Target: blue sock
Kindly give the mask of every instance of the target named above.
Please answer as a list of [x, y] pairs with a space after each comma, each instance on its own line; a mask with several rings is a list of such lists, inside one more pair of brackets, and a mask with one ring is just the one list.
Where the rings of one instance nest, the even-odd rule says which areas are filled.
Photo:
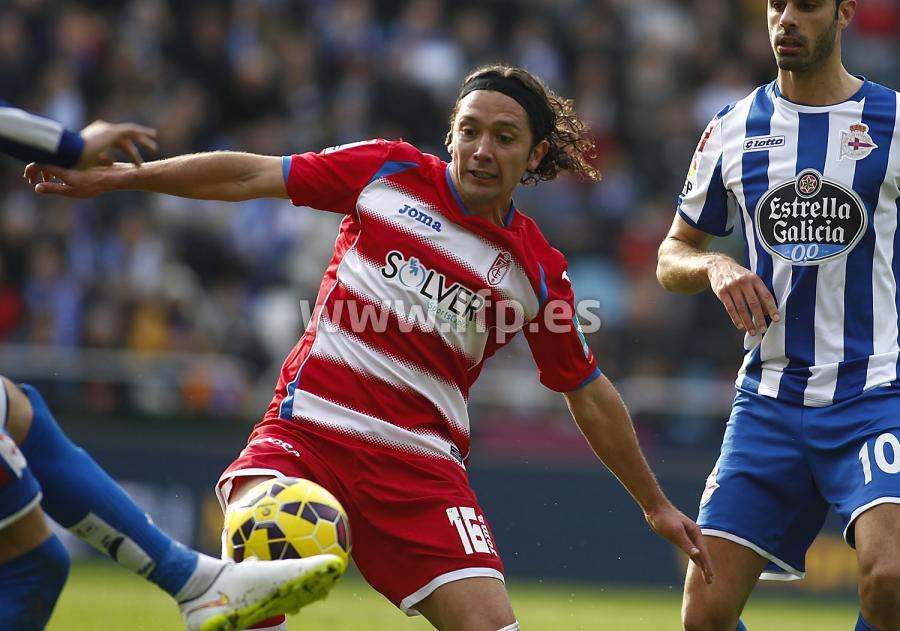
[[737, 626], [735, 631], [747, 631], [747, 628], [743, 621], [739, 619]]
[[149, 518], [105, 471], [83, 450], [70, 441], [61, 430], [39, 393], [33, 387], [21, 386], [33, 406], [33, 421], [27, 437], [20, 447], [43, 490], [42, 506], [46, 513], [63, 526], [71, 530], [81, 538], [125, 567], [143, 576], [174, 596], [184, 587], [198, 565], [198, 554], [173, 540], [154, 525]]
[[864, 619], [860, 611], [858, 618], [854, 631], [878, 631], [874, 627], [870, 626]]
[[51, 535], [42, 544], [25, 554], [0, 564], [0, 610], [4, 628], [20, 631], [42, 631], [46, 625], [65, 583], [69, 569], [69, 558], [65, 548], [55, 535]]

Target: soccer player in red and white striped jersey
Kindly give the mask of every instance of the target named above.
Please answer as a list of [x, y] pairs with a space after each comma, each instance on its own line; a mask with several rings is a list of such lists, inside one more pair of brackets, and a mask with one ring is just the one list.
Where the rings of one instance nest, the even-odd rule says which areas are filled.
[[670, 503], [657, 484], [639, 448], [628, 414], [612, 384], [602, 375], [579, 327], [564, 256], [549, 245], [534, 222], [516, 208], [511, 196], [519, 183], [553, 179], [561, 170], [597, 178], [587, 159], [592, 146], [569, 101], [559, 98], [526, 70], [493, 65], [467, 76], [453, 111], [447, 145], [452, 158], [449, 164], [406, 143], [375, 140], [282, 158], [223, 152], [186, 156], [145, 164], [139, 171], [122, 165], [81, 173], [31, 165], [26, 174], [40, 192], [86, 197], [108, 190], [147, 190], [189, 197], [235, 201], [263, 197], [287, 197], [294, 203], [344, 215], [309, 326], [284, 363], [273, 401], [238, 459], [224, 473], [216, 489], [224, 505], [237, 499], [263, 477], [306, 477], [330, 489], [347, 509], [354, 538], [354, 560], [367, 580], [406, 613], [422, 613], [438, 628], [490, 630], [519, 628], [503, 584], [503, 566], [465, 470], [469, 447], [468, 392], [489, 357], [521, 330], [529, 343], [543, 384], [564, 394], [573, 416], [595, 452], [634, 496], [654, 530], [686, 551], [711, 581], [712, 572], [696, 525]]

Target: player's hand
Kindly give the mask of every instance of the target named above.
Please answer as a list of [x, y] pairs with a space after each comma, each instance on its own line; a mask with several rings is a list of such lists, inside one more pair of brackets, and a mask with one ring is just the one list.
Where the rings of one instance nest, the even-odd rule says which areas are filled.
[[36, 192], [44, 194], [53, 194], [77, 198], [88, 198], [112, 189], [107, 183], [112, 174], [123, 169], [131, 169], [136, 168], [126, 163], [119, 163], [106, 167], [96, 167], [86, 170], [67, 169], [51, 165], [32, 163], [25, 168], [24, 176], [28, 183], [34, 186]]
[[155, 129], [131, 123], [112, 124], [98, 119], [80, 131], [85, 143], [82, 155], [75, 167], [82, 169], [97, 165], [109, 165], [113, 163], [111, 151], [117, 149], [125, 153], [133, 164], [140, 165], [142, 161], [138, 146], [155, 152], [159, 149], [155, 139], [157, 134]]
[[702, 534], [698, 525], [671, 504], [667, 504], [663, 507], [651, 513], [645, 513], [645, 518], [653, 530], [659, 535], [682, 550], [700, 569], [707, 584], [711, 584], [714, 576], [711, 559], [705, 545]]
[[751, 335], [767, 332], [766, 317], [774, 321], [781, 320], [774, 298], [760, 277], [725, 255], [717, 255], [711, 258], [707, 270], [711, 289], [723, 304], [735, 327], [741, 330], [745, 330]]

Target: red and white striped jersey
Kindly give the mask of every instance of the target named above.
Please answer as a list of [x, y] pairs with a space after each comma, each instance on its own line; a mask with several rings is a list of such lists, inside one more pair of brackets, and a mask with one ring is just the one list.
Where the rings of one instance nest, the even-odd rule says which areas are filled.
[[465, 462], [469, 448], [468, 392], [485, 362], [520, 329], [526, 335], [543, 384], [560, 392], [575, 390], [601, 374], [578, 326], [564, 256], [548, 244], [534, 221], [511, 207], [503, 227], [468, 212], [451, 183], [446, 163], [406, 143], [375, 140], [284, 158], [284, 177], [293, 204], [345, 214], [308, 327], [283, 364], [275, 395], [266, 415], [266, 422], [295, 421], [410, 453]]

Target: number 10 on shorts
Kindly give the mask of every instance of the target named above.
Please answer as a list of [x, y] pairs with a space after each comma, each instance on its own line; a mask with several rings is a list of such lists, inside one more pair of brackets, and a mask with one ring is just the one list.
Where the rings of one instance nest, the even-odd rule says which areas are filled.
[[[900, 473], [900, 440], [891, 433], [886, 433], [879, 436], [875, 441], [873, 449], [875, 462], [880, 470], [888, 474], [895, 474]], [[861, 462], [864, 476], [864, 485], [869, 484], [872, 480], [872, 467], [869, 452], [869, 445], [867, 441], [862, 445], [858, 457]], [[888, 454], [887, 445], [891, 448]], [[890, 460], [887, 459], [890, 454]]]
[[446, 512], [451, 525], [455, 526], [464, 548], [466, 554], [483, 553], [496, 555], [493, 543], [484, 519], [483, 515], [477, 515], [472, 507], [449, 507]]

